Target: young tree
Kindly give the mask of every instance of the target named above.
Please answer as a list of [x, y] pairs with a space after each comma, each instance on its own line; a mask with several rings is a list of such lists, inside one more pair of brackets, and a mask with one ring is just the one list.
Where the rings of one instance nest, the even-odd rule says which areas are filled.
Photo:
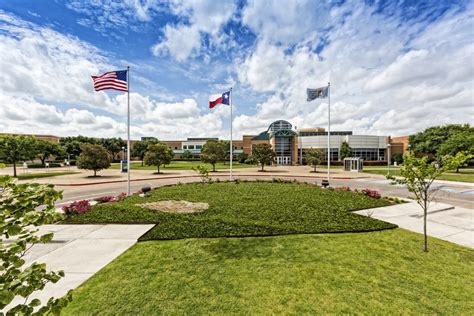
[[149, 145], [148, 149], [145, 155], [144, 160], [145, 164], [151, 166], [157, 166], [157, 173], [160, 174], [160, 165], [165, 165], [170, 163], [174, 155], [172, 150], [166, 144], [160, 143], [158, 144], [153, 144]]
[[446, 158], [442, 165], [432, 162], [433, 163], [428, 162], [428, 157], [416, 158], [414, 153], [411, 152], [404, 155], [404, 161], [399, 170], [399, 177], [395, 177], [391, 175], [386, 175], [387, 179], [392, 180], [392, 184], [399, 184], [406, 185], [409, 192], [413, 193], [416, 201], [421, 207], [423, 211], [424, 233], [424, 251], [428, 252], [427, 229], [427, 217], [429, 204], [434, 198], [436, 191], [430, 187], [441, 174], [454, 167], [452, 158]]
[[61, 155], [63, 151], [61, 147], [58, 144], [43, 140], [37, 139], [35, 145], [38, 157], [41, 161], [44, 167], [45, 165], [45, 161], [51, 156], [57, 156]]
[[0, 135], [0, 159], [7, 163], [13, 163], [13, 176], [17, 178], [17, 171], [16, 166], [18, 162], [26, 160], [32, 160], [36, 155], [35, 138], [30, 136], [4, 135]]
[[182, 159], [187, 160], [191, 160], [193, 157], [193, 155], [191, 151], [189, 150], [185, 150], [181, 156]]
[[218, 161], [223, 161], [226, 157], [225, 144], [221, 142], [213, 140], [208, 140], [203, 146], [201, 154], [201, 161], [211, 164], [213, 168], [213, 172], [216, 172], [215, 165]]
[[323, 150], [321, 149], [314, 149], [312, 148], [308, 150], [307, 149], [305, 157], [307, 164], [314, 167], [314, 171], [316, 174], [316, 171], [317, 165], [321, 164], [321, 163], [325, 157], [325, 154]]
[[[53, 314], [58, 315], [62, 309], [72, 300], [71, 291], [65, 297], [57, 299], [51, 297], [44, 306], [39, 299], [29, 299], [30, 295], [37, 291], [42, 290], [48, 282], [57, 283], [64, 275], [63, 271], [54, 272], [46, 270], [46, 265], [34, 262], [25, 266], [25, 256], [33, 245], [51, 241], [53, 233], [44, 234], [40, 236], [36, 227], [57, 221], [63, 217], [56, 210], [55, 202], [61, 198], [62, 194], [54, 190], [52, 185], [25, 183], [27, 184], [16, 184], [11, 177], [0, 177], [0, 186], [2, 190], [0, 197], [0, 235], [0, 260], [1, 264], [0, 289], [0, 310], [7, 315], [31, 315], [34, 311], [39, 315]], [[4, 310], [15, 298], [20, 298], [21, 302], [11, 307], [8, 311]]]
[[158, 144], [159, 142], [158, 140], [154, 139], [146, 139], [148, 140], [143, 140], [135, 142], [131, 150], [131, 155], [135, 157], [140, 157], [140, 158], [142, 162], [142, 167], [144, 164], [144, 158], [146, 153], [148, 149], [148, 146], [154, 144]]
[[352, 149], [346, 141], [343, 141], [340, 148], [339, 155], [340, 160], [343, 160], [348, 157], [351, 157], [352, 153]]
[[251, 156], [254, 161], [256, 161], [261, 164], [261, 171], [264, 171], [264, 167], [266, 164], [270, 165], [274, 160], [275, 154], [270, 144], [257, 144], [255, 148], [252, 151], [252, 152]]
[[108, 152], [103, 146], [94, 144], [81, 144], [81, 153], [78, 158], [76, 164], [79, 169], [94, 170], [94, 177], [97, 177], [96, 173], [101, 170], [109, 168], [111, 164], [111, 158]]

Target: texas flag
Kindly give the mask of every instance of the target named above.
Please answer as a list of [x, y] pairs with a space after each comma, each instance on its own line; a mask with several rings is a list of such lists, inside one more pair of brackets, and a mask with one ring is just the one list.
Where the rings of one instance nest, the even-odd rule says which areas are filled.
[[228, 92], [225, 92], [220, 96], [214, 99], [209, 101], [209, 108], [213, 109], [212, 108], [219, 104], [223, 104], [230, 105], [230, 91], [226, 91]]

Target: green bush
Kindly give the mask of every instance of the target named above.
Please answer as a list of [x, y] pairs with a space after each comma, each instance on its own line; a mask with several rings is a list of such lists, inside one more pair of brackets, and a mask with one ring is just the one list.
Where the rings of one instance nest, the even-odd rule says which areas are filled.
[[[45, 166], [43, 164], [39, 163], [30, 163], [29, 165], [28, 163], [28, 168], [36, 169], [37, 168], [45, 168]], [[61, 167], [61, 164], [53, 162], [49, 162], [49, 167], [52, 168]]]

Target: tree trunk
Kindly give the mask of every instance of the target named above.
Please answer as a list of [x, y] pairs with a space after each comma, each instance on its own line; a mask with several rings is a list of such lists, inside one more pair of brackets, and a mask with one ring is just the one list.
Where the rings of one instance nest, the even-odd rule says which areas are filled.
[[17, 161], [13, 161], [13, 170], [14, 168], [13, 172], [14, 170], [14, 175], [12, 175], [16, 178], [17, 177], [16, 162]]
[[459, 166], [457, 166], [456, 169], [456, 173], [459, 173]]
[[262, 162], [261, 166], [261, 170], [263, 173], [264, 169], [264, 165]]
[[215, 163], [212, 164], [213, 168], [213, 172], [217, 171], [216, 170], [215, 167]]
[[46, 157], [40, 157], [41, 162], [44, 167], [45, 165], [45, 163]]
[[94, 170], [94, 177], [96, 177], [96, 172], [98, 171]]
[[314, 171], [316, 174], [316, 165], [314, 165]]
[[424, 239], [424, 251], [427, 252], [428, 252], [428, 248], [427, 231], [427, 202], [425, 199], [424, 204]]
[[160, 165], [158, 165], [157, 168], [158, 174], [160, 174]]
[[141, 163], [142, 168], [144, 165], [144, 159], [142, 156]]

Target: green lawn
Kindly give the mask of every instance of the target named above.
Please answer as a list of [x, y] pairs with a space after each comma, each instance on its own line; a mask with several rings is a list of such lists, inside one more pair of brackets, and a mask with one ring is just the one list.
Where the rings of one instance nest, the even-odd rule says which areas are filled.
[[[458, 181], [463, 182], [474, 183], [474, 169], [461, 169], [460, 168], [459, 173], [454, 172], [449, 172], [442, 175], [438, 178], [439, 180]], [[385, 168], [373, 169], [366, 169], [364, 166], [364, 171], [365, 173], [376, 174], [386, 175], [387, 173], [387, 169]], [[391, 168], [391, 174], [396, 175], [398, 175], [398, 168], [394, 169], [395, 168]]]
[[[204, 165], [208, 167], [208, 168], [212, 170], [212, 165], [210, 164], [204, 163], [200, 161], [172, 161], [170, 165], [162, 166], [160, 167], [160, 171], [173, 170], [192, 170], [193, 167], [200, 165]], [[131, 170], [157, 170], [157, 166], [142, 166], [140, 162], [131, 162]], [[248, 168], [256, 167], [256, 166], [245, 164], [241, 164], [237, 162], [233, 162], [233, 169]], [[229, 169], [230, 165], [228, 162], [224, 164], [220, 162], [216, 164], [216, 169]], [[120, 169], [120, 163], [115, 163], [110, 167], [113, 169]]]
[[111, 263], [74, 291], [72, 303], [63, 311], [65, 315], [218, 315], [327, 314], [416, 315], [424, 314], [469, 315], [474, 309], [474, 251], [436, 239], [430, 238], [431, 251], [425, 254], [421, 248], [423, 236], [400, 229], [377, 232], [350, 234], [298, 235], [269, 237], [194, 239], [140, 242]]
[[52, 172], [34, 173], [18, 174], [18, 176], [17, 176], [19, 180], [24, 180], [41, 178], [50, 177], [61, 176], [75, 174], [79, 172], [69, 172], [65, 171], [67, 172]]
[[[381, 199], [373, 199], [359, 193], [329, 190], [311, 185], [298, 183], [248, 182], [222, 182], [209, 184], [195, 183], [161, 187], [155, 190], [146, 198], [135, 196], [128, 198], [121, 202], [104, 204], [96, 206], [88, 213], [75, 216], [65, 221], [69, 223], [159, 223], [152, 230], [142, 237], [142, 240], [189, 238], [197, 237], [257, 236], [328, 232], [371, 231], [397, 227], [395, 225], [351, 213], [350, 211], [389, 205], [388, 201]], [[172, 214], [145, 209], [138, 204], [160, 200], [184, 200], [194, 202], [205, 202], [209, 204], [209, 209], [202, 213], [188, 214]]]

